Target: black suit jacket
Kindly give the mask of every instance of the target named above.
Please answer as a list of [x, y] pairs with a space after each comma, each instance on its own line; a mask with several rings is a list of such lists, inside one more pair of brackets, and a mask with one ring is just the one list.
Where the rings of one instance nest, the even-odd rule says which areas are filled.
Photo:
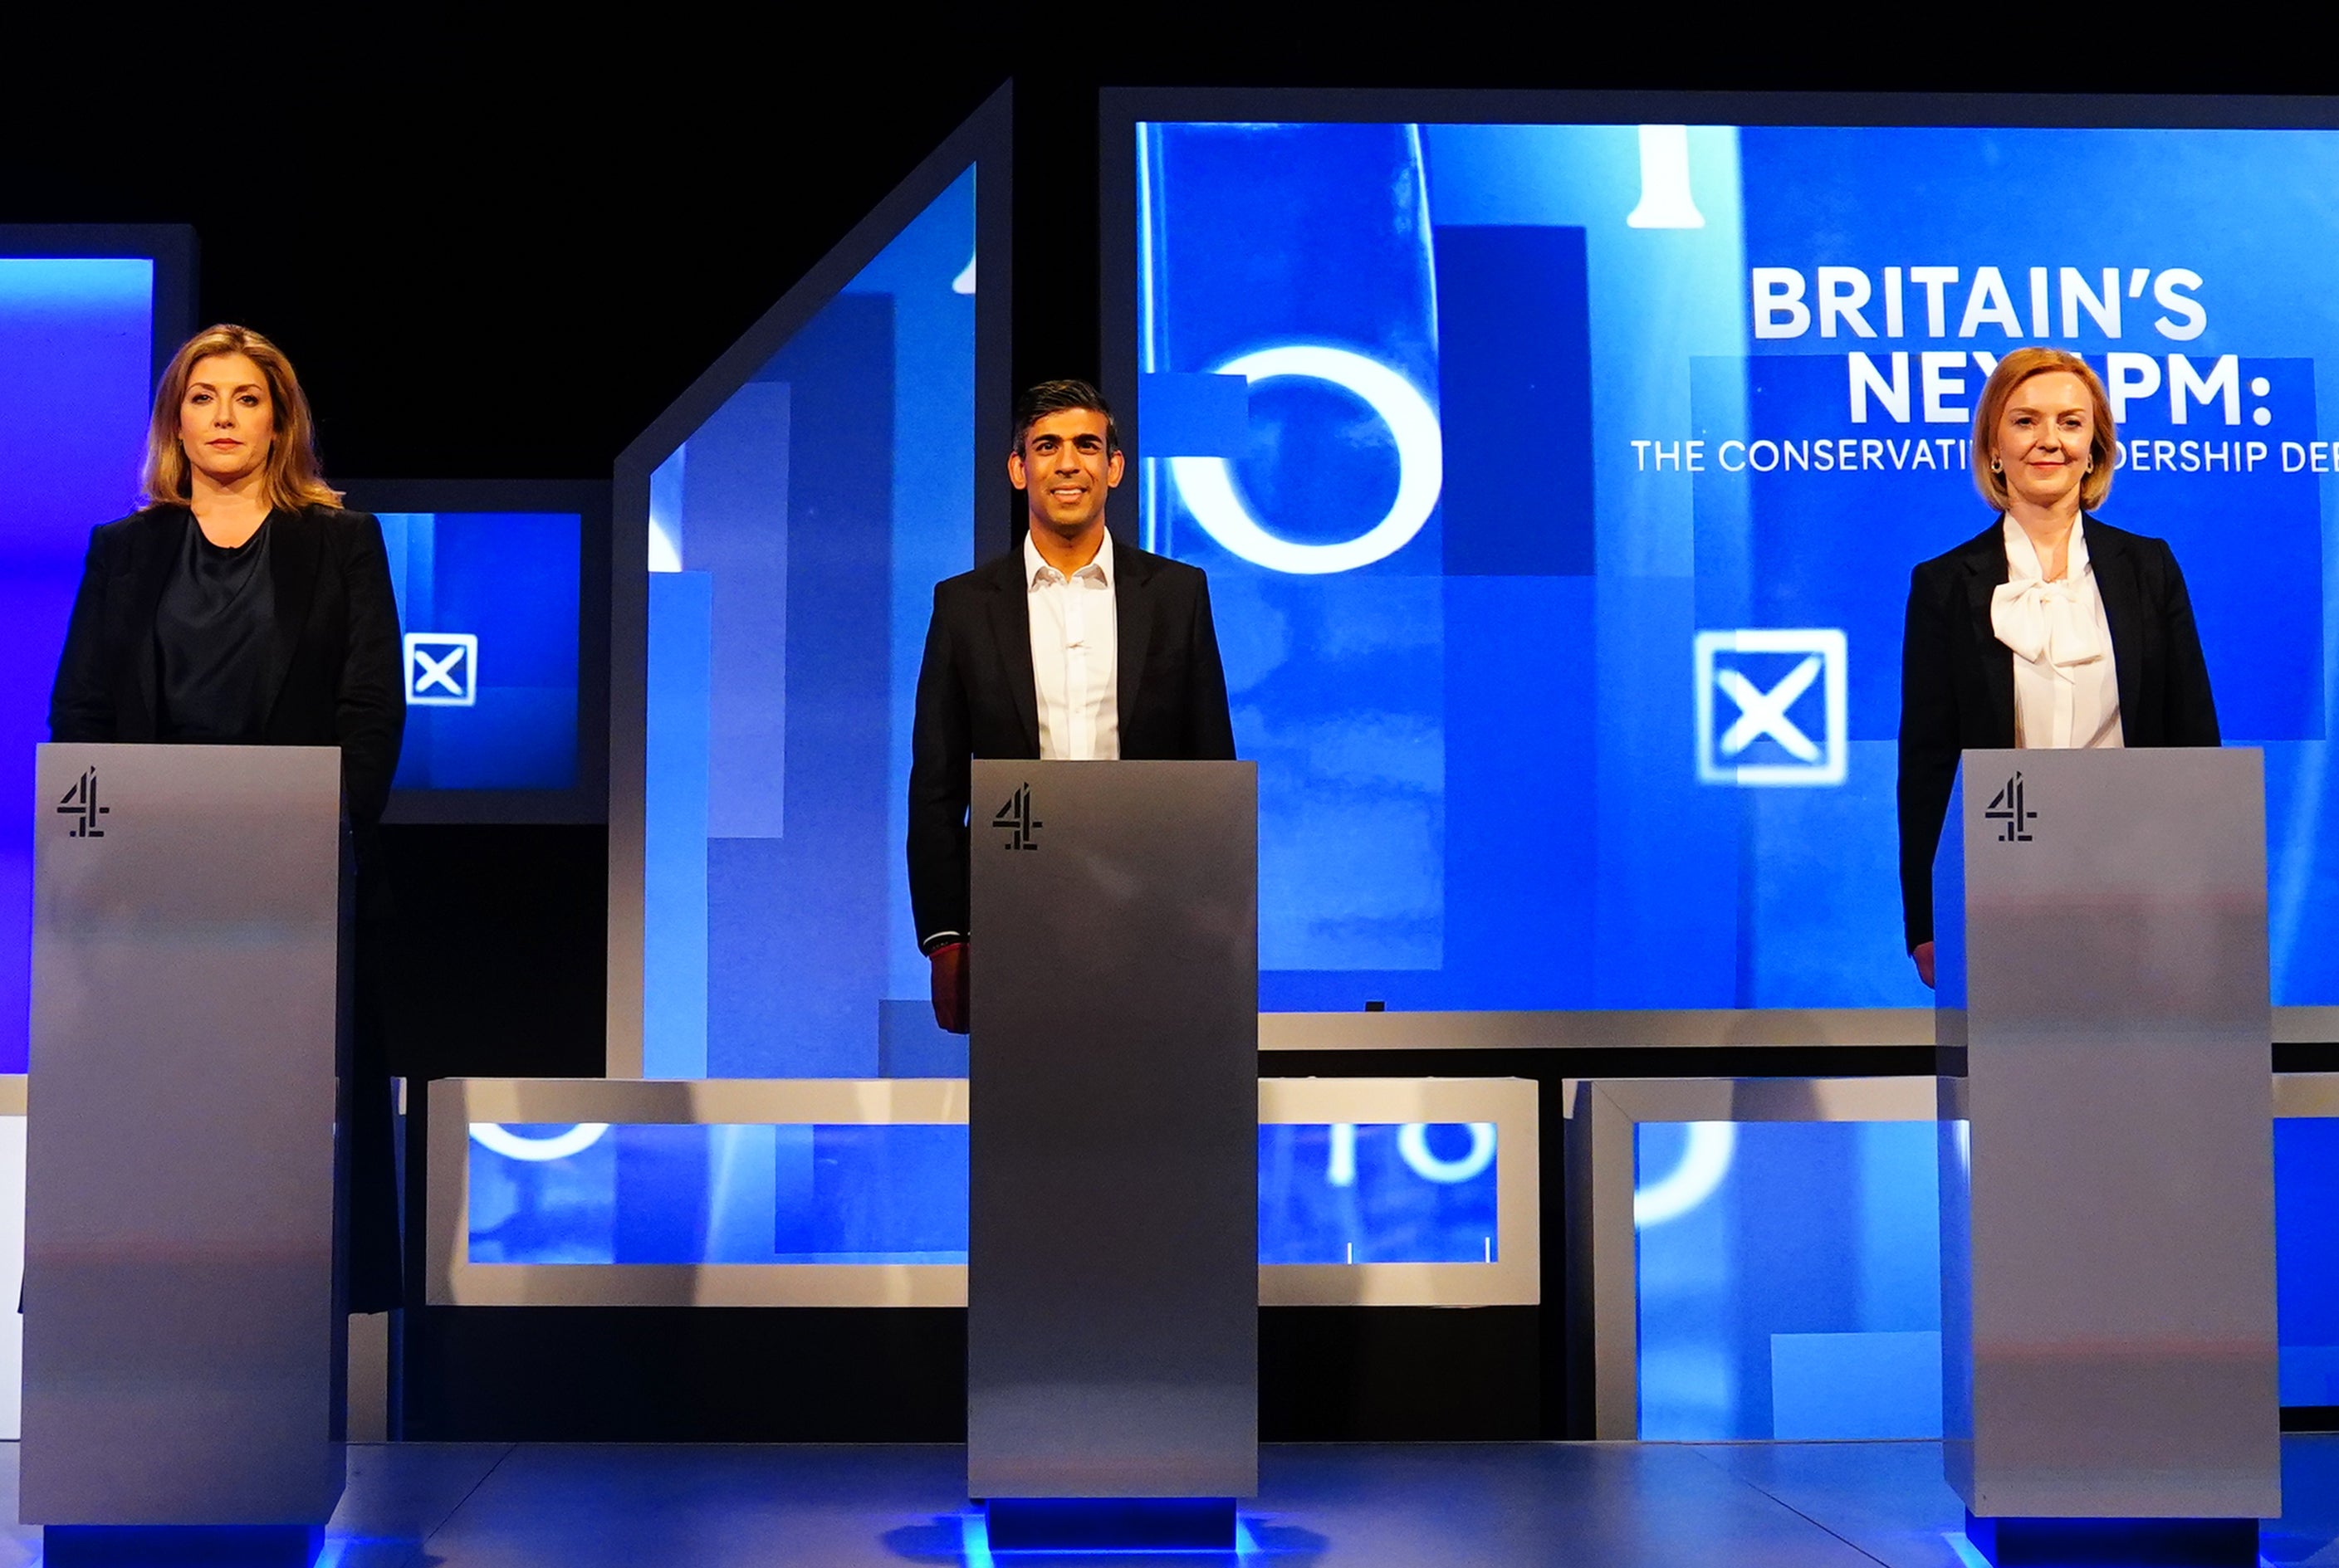
[[[269, 525], [275, 626], [270, 676], [275, 694], [262, 732], [263, 745], [340, 746], [347, 807], [353, 826], [370, 829], [387, 804], [402, 736], [405, 709], [400, 630], [381, 529], [372, 515], [313, 505], [274, 514]], [[94, 528], [54, 684], [49, 715], [53, 741], [153, 743], [161, 726], [156, 628], [159, 604], [192, 520], [184, 506], [154, 507]]]
[[[379, 873], [376, 824], [388, 801], [405, 721], [403, 662], [394, 595], [380, 525], [370, 514], [315, 506], [275, 512], [270, 522], [274, 632], [270, 671], [274, 695], [261, 733], [263, 745], [339, 745], [358, 869], [352, 1060], [349, 1089], [349, 1304], [351, 1311], [381, 1311], [402, 1305], [402, 1270], [388, 1041], [383, 1008], [387, 894]], [[160, 603], [192, 520], [184, 506], [155, 507], [94, 528], [53, 691], [49, 725], [54, 741], [143, 743], [157, 740], [161, 725], [156, 622]]]
[[[908, 815], [908, 873], [916, 928], [924, 948], [942, 933], [968, 932], [971, 758], [1039, 758], [1041, 751], [1023, 552], [1020, 546], [1007, 555], [938, 585], [916, 695]], [[1235, 751], [1227, 692], [1204, 573], [1197, 567], [1115, 542], [1113, 580], [1120, 755], [1128, 760], [1232, 760]]]
[[[1975, 538], [1913, 569], [1904, 637], [1898, 807], [1905, 936], [1910, 949], [1933, 938], [1932, 869], [1960, 754], [1967, 748], [2010, 748], [2016, 745], [2013, 654], [1995, 637], [1990, 616], [1994, 589], [2009, 579], [2001, 522], [1995, 521]], [[2087, 550], [2109, 626], [2124, 744], [2131, 747], [2218, 745], [2220, 735], [2205, 659], [2182, 572], [2165, 541], [2124, 531], [2088, 515], [2083, 523]]]

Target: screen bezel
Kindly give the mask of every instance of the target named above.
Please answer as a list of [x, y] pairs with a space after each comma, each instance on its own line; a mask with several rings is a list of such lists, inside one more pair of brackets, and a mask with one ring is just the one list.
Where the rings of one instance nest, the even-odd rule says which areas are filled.
[[[147, 260], [153, 263], [149, 389], [151, 392], [172, 357], [195, 330], [198, 243], [193, 227], [178, 224], [0, 224], [0, 259]], [[137, 454], [125, 454], [125, 468], [134, 469]]]
[[576, 783], [563, 789], [394, 789], [383, 820], [389, 823], [598, 823], [607, 820], [607, 757], [610, 486], [596, 480], [419, 479], [350, 479], [342, 481], [347, 507], [370, 513], [545, 512], [576, 514], [579, 519]]

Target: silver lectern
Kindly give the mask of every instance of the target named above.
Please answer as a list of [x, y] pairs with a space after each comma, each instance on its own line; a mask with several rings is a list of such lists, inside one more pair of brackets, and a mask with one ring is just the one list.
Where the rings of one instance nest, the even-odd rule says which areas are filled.
[[242, 1561], [265, 1561], [313, 1542], [344, 1486], [341, 1401], [345, 1324], [336, 1280], [344, 888], [338, 749], [49, 745], [38, 754], [29, 1101], [21, 1518], [50, 1526], [48, 1560], [64, 1563], [102, 1534], [118, 1554], [124, 1526], [180, 1539], [232, 1529]]
[[1001, 1500], [1219, 1499], [1225, 1508], [1257, 1491], [1257, 773], [1250, 763], [975, 761], [972, 772], [969, 1494], [992, 1502], [992, 1545], [1002, 1545]]
[[1968, 751], [1936, 862], [1947, 1468], [1986, 1553], [2022, 1534], [2048, 1549], [2092, 1521], [2151, 1535], [2164, 1562], [2256, 1562], [2256, 1520], [2280, 1514], [2263, 754], [2237, 749]]

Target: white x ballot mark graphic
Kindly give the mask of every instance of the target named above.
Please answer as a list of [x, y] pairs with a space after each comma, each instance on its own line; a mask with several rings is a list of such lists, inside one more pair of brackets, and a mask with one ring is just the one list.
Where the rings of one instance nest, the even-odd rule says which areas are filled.
[[408, 703], [418, 705], [470, 706], [476, 705], [478, 638], [472, 634], [410, 633], [404, 637]]
[[[1697, 633], [1694, 641], [1699, 776], [1702, 782], [1752, 786], [1832, 785], [1844, 782], [1848, 751], [1848, 649], [1844, 633], [1831, 629], [1754, 628]], [[1735, 655], [1804, 655], [1782, 677], [1765, 687], [1735, 665]], [[1822, 681], [1823, 732], [1817, 741], [1790, 714], [1815, 684]], [[1795, 761], [1789, 763], [1742, 763], [1736, 760], [1758, 741], [1768, 738]], [[1721, 730], [1712, 695], [1717, 689], [1739, 710], [1735, 720]]]
[[1755, 740], [1768, 735], [1804, 764], [1817, 763], [1822, 752], [1788, 716], [1788, 711], [1821, 675], [1823, 660], [1814, 654], [1801, 661], [1785, 679], [1765, 694], [1735, 669], [1722, 668], [1715, 673], [1716, 685], [1740, 706], [1742, 715], [1720, 739], [1719, 751], [1723, 758], [1735, 757]]
[[449, 651], [443, 660], [434, 660], [427, 650], [417, 648], [416, 653], [417, 668], [415, 690], [418, 695], [428, 694], [434, 685], [442, 687], [449, 696], [459, 696], [464, 689], [449, 674], [464, 656], [464, 650], [458, 648]]

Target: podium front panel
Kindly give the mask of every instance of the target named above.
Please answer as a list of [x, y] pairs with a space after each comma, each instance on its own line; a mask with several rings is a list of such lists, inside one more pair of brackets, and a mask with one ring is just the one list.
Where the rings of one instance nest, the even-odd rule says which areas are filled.
[[2255, 749], [1968, 751], [1937, 863], [1946, 1437], [1950, 1481], [1979, 1516], [2260, 1518], [2280, 1513], [2266, 902], [2262, 757]]
[[973, 765], [969, 1317], [969, 1494], [979, 1498], [1244, 1497], [1257, 1492], [1257, 818], [1255, 767], [1244, 763], [977, 761]]
[[48, 1525], [300, 1525], [323, 1523], [344, 1484], [338, 1408], [346, 1326], [335, 1287], [341, 901], [339, 753], [336, 749], [54, 745], [40, 748], [35, 810], [35, 893], [29, 1093], [21, 1519]]

